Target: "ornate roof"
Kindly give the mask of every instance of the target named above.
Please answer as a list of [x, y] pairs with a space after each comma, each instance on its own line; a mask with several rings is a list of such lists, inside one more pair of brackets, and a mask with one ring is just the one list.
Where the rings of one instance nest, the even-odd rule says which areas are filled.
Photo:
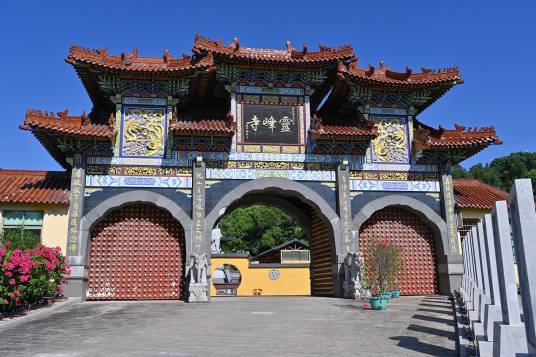
[[414, 149], [421, 162], [433, 160], [432, 156], [445, 152], [451, 155], [452, 162], [459, 162], [477, 153], [490, 145], [500, 145], [502, 142], [497, 135], [494, 127], [472, 128], [467, 128], [460, 125], [455, 125], [455, 130], [448, 130], [441, 127], [437, 129], [421, 124], [423, 123], [416, 122], [414, 133]]
[[508, 200], [508, 193], [496, 187], [474, 179], [453, 179], [453, 189], [457, 208], [467, 208], [476, 209], [491, 210], [496, 201]]
[[252, 63], [297, 64], [321, 64], [333, 62], [341, 60], [355, 60], [355, 55], [350, 44], [339, 47], [335, 47], [319, 46], [319, 51], [309, 51], [307, 46], [303, 46], [302, 50], [298, 50], [292, 47], [291, 43], [287, 41], [285, 49], [266, 49], [242, 47], [236, 36], [230, 45], [224, 45], [221, 40], [215, 40], [209, 39], [198, 34], [195, 38], [193, 51], [196, 53], [212, 53], [218, 56], [227, 58], [229, 60]]
[[322, 119], [318, 115], [313, 115], [312, 125], [309, 132], [314, 139], [341, 139], [363, 141], [369, 141], [377, 136], [377, 131], [373, 123], [362, 119], [358, 125], [324, 125]]
[[66, 158], [73, 150], [80, 150], [88, 154], [94, 154], [107, 155], [111, 153], [112, 147], [112, 143], [116, 134], [114, 130], [114, 118], [112, 113], [110, 116], [107, 125], [102, 125], [92, 124], [89, 117], [83, 113], [79, 116], [69, 116], [67, 110], [56, 114], [45, 111], [29, 109], [26, 113], [26, 117], [24, 121], [20, 126], [21, 129], [31, 131], [32, 133], [59, 164], [66, 168], [70, 166]]
[[42, 129], [58, 134], [73, 135], [79, 137], [105, 139], [112, 139], [115, 135], [112, 123], [105, 125], [90, 124], [90, 118], [83, 113], [79, 116], [68, 116], [68, 110], [55, 114], [51, 112], [31, 109], [27, 109], [25, 120], [20, 127], [25, 130], [35, 131]]
[[457, 67], [441, 69], [436, 69], [422, 68], [420, 72], [415, 72], [407, 66], [405, 72], [398, 72], [387, 67], [382, 60], [378, 69], [370, 64], [368, 68], [359, 68], [356, 63], [352, 63], [347, 69], [344, 67], [339, 67], [339, 71], [343, 72], [350, 78], [367, 85], [377, 85], [393, 87], [408, 88], [420, 88], [424, 86], [434, 85], [440, 83], [460, 84], [464, 82]]
[[108, 70], [128, 72], [135, 72], [137, 75], [148, 71], [152, 76], [160, 73], [169, 75], [172, 72], [186, 72], [200, 68], [206, 68], [213, 65], [212, 58], [208, 57], [194, 60], [190, 55], [184, 54], [180, 58], [176, 58], [171, 55], [168, 50], [164, 50], [162, 57], [147, 57], [138, 55], [138, 50], [134, 48], [130, 53], [123, 52], [119, 55], [109, 55], [107, 49], [89, 49], [73, 44], [70, 49], [67, 57], [66, 62], [74, 65], [82, 63], [98, 66]]
[[8, 170], [2, 169], [0, 172], [0, 202], [7, 203], [29, 203], [58, 204], [67, 205], [69, 201], [70, 177], [66, 172], [44, 171], [16, 170]]
[[229, 113], [225, 119], [211, 119], [189, 120], [190, 121], [182, 120], [177, 120], [175, 116], [169, 127], [173, 133], [179, 135], [200, 135], [223, 136], [233, 136], [236, 128], [236, 124], [234, 121], [233, 116]]

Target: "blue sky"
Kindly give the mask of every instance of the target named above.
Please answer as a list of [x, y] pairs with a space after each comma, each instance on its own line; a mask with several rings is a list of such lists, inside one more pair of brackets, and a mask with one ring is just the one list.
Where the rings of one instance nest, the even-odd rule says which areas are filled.
[[287, 39], [297, 48], [307, 43], [311, 50], [321, 44], [333, 46], [349, 43], [353, 45], [361, 66], [377, 65], [381, 59], [391, 68], [403, 71], [407, 65], [416, 72], [422, 67], [437, 68], [459, 66], [466, 83], [454, 88], [418, 117], [428, 125], [450, 127], [455, 123], [471, 126], [495, 126], [504, 144], [487, 149], [463, 163], [468, 166], [516, 151], [536, 151], [536, 120], [533, 108], [536, 100], [536, 2], [530, 1], [349, 1], [345, 2], [283, 1], [162, 1], [5, 1], [0, 8], [0, 38], [2, 47], [0, 59], [0, 103], [2, 110], [0, 137], [0, 167], [24, 169], [56, 169], [60, 168], [31, 134], [18, 128], [28, 107], [58, 112], [68, 108], [73, 115], [92, 110], [90, 101], [74, 70], [63, 61], [72, 42], [91, 48], [108, 48], [111, 54], [137, 47], [140, 55], [161, 56], [164, 48], [177, 56], [190, 52], [195, 34], [199, 33], [229, 43], [235, 35], [243, 47], [283, 48]]

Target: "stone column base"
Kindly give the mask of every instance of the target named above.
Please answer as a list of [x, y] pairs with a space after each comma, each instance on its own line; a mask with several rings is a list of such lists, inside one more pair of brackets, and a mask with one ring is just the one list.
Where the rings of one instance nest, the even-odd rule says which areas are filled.
[[188, 293], [188, 302], [208, 302], [208, 283], [191, 283], [189, 284]]
[[64, 297], [75, 297], [80, 298], [84, 301], [86, 299], [87, 281], [87, 268], [83, 266], [71, 266], [71, 275], [67, 279], [67, 284], [63, 285], [64, 293]]

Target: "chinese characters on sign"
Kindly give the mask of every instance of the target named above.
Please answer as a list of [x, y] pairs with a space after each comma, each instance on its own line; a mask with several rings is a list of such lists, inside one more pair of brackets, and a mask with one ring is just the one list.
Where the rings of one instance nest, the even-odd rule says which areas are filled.
[[71, 181], [70, 201], [69, 218], [68, 228], [67, 251], [68, 255], [78, 255], [78, 250], [79, 232], [81, 216], [82, 216], [85, 173], [81, 162], [82, 158], [78, 155], [75, 155], [73, 165]]
[[351, 214], [350, 209], [351, 205], [350, 196], [349, 180], [347, 171], [339, 169], [338, 176], [339, 194], [339, 202], [341, 221], [341, 226], [343, 242], [343, 249], [345, 253], [349, 253], [351, 251], [352, 241], [350, 237], [350, 233], [351, 227], [350, 228]]
[[245, 104], [243, 107], [243, 124], [244, 142], [255, 143], [286, 144], [299, 144], [300, 125], [296, 113], [296, 107], [290, 106], [273, 106], [263, 105]]
[[457, 234], [455, 217], [454, 210], [454, 201], [452, 184], [452, 180], [450, 176], [443, 175], [444, 202], [446, 214], [446, 221], [448, 229], [448, 233], [450, 242], [450, 248], [451, 252], [456, 254], [460, 252], [458, 252], [458, 239]]
[[192, 216], [193, 220], [193, 243], [192, 251], [198, 253], [204, 252], [203, 242], [205, 230], [205, 218], [204, 195], [205, 176], [203, 172], [205, 167], [201, 167], [194, 167], [193, 178], [193, 196], [192, 194], [193, 204]]

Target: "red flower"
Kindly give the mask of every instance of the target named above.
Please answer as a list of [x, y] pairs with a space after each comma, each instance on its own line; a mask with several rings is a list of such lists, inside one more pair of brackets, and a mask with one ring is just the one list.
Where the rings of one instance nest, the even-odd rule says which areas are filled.
[[5, 276], [8, 277], [10, 277], [11, 278], [13, 274], [14, 273], [7, 271], [9, 272], [5, 272]]
[[9, 282], [10, 285], [16, 285], [16, 280], [14, 279], [10, 279]]
[[3, 299], [2, 303], [5, 305], [9, 304], [9, 301], [5, 299]]
[[11, 243], [10, 241], [5, 241], [4, 243], [4, 247], [5, 245], [6, 247], [12, 244]]
[[31, 277], [31, 275], [23, 275], [22, 277], [21, 275], [20, 281], [24, 283], [28, 281]]

